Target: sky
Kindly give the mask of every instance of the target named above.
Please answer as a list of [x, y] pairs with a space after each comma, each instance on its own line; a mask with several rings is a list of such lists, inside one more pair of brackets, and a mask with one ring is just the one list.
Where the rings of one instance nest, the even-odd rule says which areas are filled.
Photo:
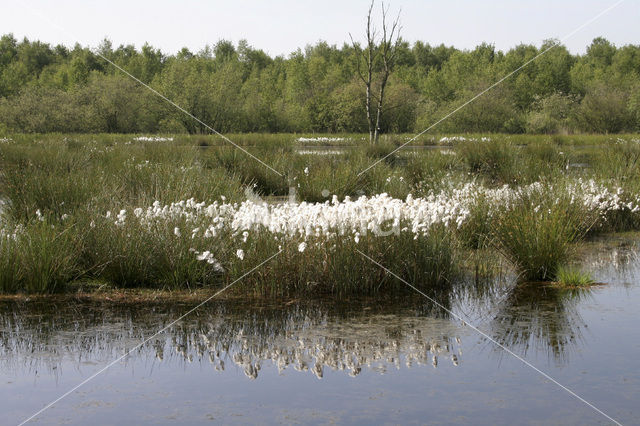
[[[40, 0], [0, 0], [0, 34], [13, 33], [18, 40], [26, 37], [51, 43], [72, 46], [77, 42], [84, 46], [95, 47], [106, 37], [115, 45], [132, 44], [139, 48], [146, 42], [168, 54], [174, 54], [184, 46], [195, 52], [222, 39], [236, 42], [245, 38], [251, 47], [263, 50], [273, 56], [287, 54], [321, 40], [340, 46], [350, 40], [350, 32], [356, 40], [363, 40], [369, 0], [268, 0], [203, 1], [67, 0], [46, 1]], [[618, 46], [640, 43], [640, 0], [627, 0], [564, 41], [565, 37], [618, 0], [496, 0], [492, 1], [466, 0], [386, 0], [390, 16], [400, 15], [403, 38], [411, 43], [419, 40], [433, 45], [446, 44], [462, 49], [470, 49], [483, 42], [494, 44], [498, 50], [506, 50], [520, 43], [541, 44], [544, 39], [560, 38], [572, 53], [583, 53], [594, 37], [603, 36]], [[380, 22], [380, 2], [376, 1], [375, 22]]]

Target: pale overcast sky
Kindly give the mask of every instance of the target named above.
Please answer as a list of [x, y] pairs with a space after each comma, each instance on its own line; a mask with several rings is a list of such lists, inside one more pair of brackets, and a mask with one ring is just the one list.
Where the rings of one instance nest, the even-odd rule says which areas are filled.
[[[168, 53], [174, 53], [184, 46], [196, 52], [222, 38], [236, 42], [244, 38], [255, 48], [260, 48], [272, 55], [287, 55], [299, 47], [322, 40], [340, 46], [349, 39], [349, 32], [361, 40], [369, 0], [269, 0], [204, 1], [64, 0], [49, 1], [35, 0], [0, 0], [0, 34], [13, 33], [18, 40], [25, 36], [55, 44], [61, 43], [70, 46], [78, 42], [84, 46], [96, 47], [105, 36], [115, 45], [132, 43], [139, 48], [146, 41]], [[420, 39], [433, 45], [443, 43], [460, 48], [472, 48], [482, 42], [493, 43], [498, 49], [505, 50], [521, 42], [539, 45], [546, 38], [561, 38], [616, 2], [616, 0], [507, 0], [484, 1], [463, 0], [387, 0], [393, 16], [401, 9], [402, 37], [412, 43]], [[582, 53], [594, 37], [603, 36], [617, 45], [640, 44], [640, 0], [627, 0], [563, 43], [574, 53]], [[45, 16], [67, 32], [62, 31], [34, 14], [30, 8]], [[375, 17], [380, 16], [378, 3]]]

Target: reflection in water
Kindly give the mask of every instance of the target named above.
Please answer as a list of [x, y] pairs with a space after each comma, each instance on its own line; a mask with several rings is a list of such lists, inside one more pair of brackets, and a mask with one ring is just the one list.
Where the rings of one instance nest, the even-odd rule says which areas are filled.
[[580, 255], [584, 268], [590, 271], [596, 281], [610, 284], [617, 283], [626, 283], [635, 282], [640, 274], [638, 258], [638, 252], [639, 246], [638, 235], [630, 234], [632, 235], [621, 234], [623, 235], [605, 238], [597, 238], [585, 245], [583, 251]]
[[[494, 315], [490, 327], [496, 340], [510, 349], [517, 350], [524, 356], [531, 350], [545, 352], [557, 362], [567, 363], [569, 354], [578, 347], [582, 340], [582, 331], [586, 326], [578, 311], [579, 303], [591, 297], [594, 287], [579, 289], [560, 289], [540, 283], [520, 283], [511, 287], [503, 301], [498, 304], [498, 313]], [[592, 275], [596, 281], [612, 285], [620, 281], [627, 283], [635, 280], [638, 275], [638, 243], [637, 238], [622, 235], [617, 237], [597, 238], [587, 243], [580, 254], [581, 267]]]
[[530, 350], [546, 352], [557, 362], [568, 362], [568, 354], [571, 349], [575, 349], [582, 338], [582, 330], [585, 325], [579, 314], [577, 307], [579, 302], [590, 294], [590, 288], [578, 289], [559, 289], [543, 283], [520, 283], [514, 287], [500, 306], [497, 313], [493, 319], [490, 327], [496, 340], [505, 346], [526, 356]]
[[[364, 368], [383, 373], [389, 368], [429, 364], [435, 367], [444, 360], [456, 366], [461, 362], [459, 328], [446, 319], [430, 317], [424, 307], [402, 308], [383, 308], [372, 306], [324, 307], [320, 304], [249, 308], [240, 305], [221, 302], [202, 308], [147, 344], [130, 356], [146, 357], [164, 363], [208, 362], [217, 370], [223, 370], [231, 363], [241, 368], [247, 377], [257, 378], [263, 362], [272, 362], [281, 372], [290, 367], [298, 371], [308, 371], [321, 378], [326, 367], [355, 376]], [[1, 305], [0, 368], [14, 372], [30, 372], [36, 374], [45, 370], [55, 375], [60, 374], [60, 365], [71, 362], [77, 366], [111, 361], [136, 345], [188, 309], [186, 305], [163, 306], [159, 305], [105, 305], [66, 301], [57, 303], [32, 302], [28, 303], [5, 302]]]
[[[130, 355], [165, 364], [209, 363], [220, 372], [230, 365], [240, 367], [248, 378], [257, 378], [264, 362], [272, 363], [281, 372], [289, 368], [322, 377], [326, 368], [357, 376], [364, 368], [381, 373], [400, 366], [429, 365], [436, 367], [443, 362], [457, 367], [462, 361], [461, 335], [471, 333], [427, 306], [395, 302], [387, 305], [317, 303], [247, 306], [239, 303], [218, 301], [204, 306]], [[0, 302], [0, 367], [8, 372], [61, 374], [62, 365], [80, 366], [109, 363], [190, 309], [189, 304], [112, 304], [63, 299], [58, 301]], [[489, 328], [499, 342], [526, 355], [531, 346], [545, 350], [556, 360], [566, 360], [567, 348], [575, 347], [580, 341], [583, 323], [575, 307], [584, 293], [563, 291], [539, 284], [508, 286], [502, 283], [499, 292], [479, 292], [478, 288], [467, 287], [478, 305], [502, 293]], [[467, 311], [487, 309], [471, 306], [468, 299], [464, 307]], [[449, 294], [465, 299], [459, 289]]]
[[[569, 362], [569, 355], [583, 344], [583, 329], [587, 327], [579, 312], [581, 302], [590, 300], [595, 287], [576, 289], [561, 289], [542, 283], [518, 283], [514, 276], [507, 271], [507, 280], [491, 279], [466, 291], [465, 308], [476, 311], [477, 318], [473, 318], [477, 323], [479, 318], [489, 318], [488, 328], [494, 339], [508, 348], [517, 352], [524, 356], [531, 352], [546, 353], [548, 357], [557, 363], [565, 364]], [[626, 284], [635, 282], [640, 272], [638, 258], [638, 243], [637, 236], [623, 234], [618, 236], [594, 239], [586, 243], [577, 257], [581, 260], [580, 268], [590, 273], [596, 282], [614, 285], [620, 282]], [[506, 356], [502, 350], [496, 350], [500, 357]]]
[[[356, 376], [365, 368], [382, 373], [401, 366], [446, 364], [457, 366], [462, 362], [461, 338], [473, 332], [461, 328], [439, 312], [424, 304], [424, 299], [412, 297], [413, 305], [405, 301], [342, 303], [313, 302], [290, 304], [274, 303], [251, 306], [236, 302], [212, 301], [149, 342], [132, 354], [165, 365], [209, 362], [216, 370], [224, 370], [231, 365], [241, 368], [248, 377], [256, 379], [265, 362], [272, 364], [281, 372], [288, 369], [312, 373], [321, 378], [327, 368]], [[189, 304], [149, 303], [128, 304], [90, 302], [67, 298], [45, 300], [0, 302], [0, 368], [9, 373], [60, 375], [62, 368], [109, 363], [192, 308]], [[577, 291], [561, 290], [541, 284], [516, 284], [509, 273], [491, 279], [476, 272], [458, 285], [441, 289], [429, 295], [451, 308], [451, 300], [456, 300], [455, 310], [490, 333], [501, 344], [526, 356], [530, 352], [545, 353], [556, 362], [567, 363], [570, 353], [578, 348], [582, 341], [584, 322], [579, 313], [579, 302], [592, 293], [589, 289]], [[596, 242], [584, 256], [586, 268], [598, 270], [597, 260], [605, 258], [609, 267], [637, 269], [636, 245], [624, 240], [619, 244], [609, 245], [600, 250]]]
[[[371, 300], [352, 303], [329, 301], [291, 303], [263, 302], [249, 306], [240, 302], [212, 301], [137, 350], [97, 381], [57, 411], [51, 410], [42, 421], [88, 423], [102, 415], [105, 423], [165, 423], [170, 419], [192, 424], [216, 420], [223, 423], [319, 422], [318, 412], [327, 423], [422, 423], [427, 419], [433, 423], [542, 423], [585, 424], [597, 421], [592, 411], [579, 409], [541, 383], [538, 374], [519, 374], [527, 368], [518, 362], [497, 363], [493, 355], [509, 356], [499, 349], [487, 356], [478, 348], [495, 346], [479, 339], [477, 335], [424, 304], [424, 299], [410, 295], [407, 300]], [[564, 292], [541, 284], [517, 285], [512, 274], [493, 276], [478, 268], [464, 280], [431, 296], [552, 375], [625, 424], [638, 424], [637, 397], [640, 383], [638, 353], [637, 307], [640, 303], [639, 262], [634, 258], [635, 246], [624, 243], [598, 246], [590, 242], [583, 266], [607, 285], [582, 292]], [[4, 392], [0, 396], [17, 422], [115, 359], [188, 311], [193, 305], [177, 303], [105, 303], [81, 301], [71, 298], [51, 298], [26, 302], [0, 301], [0, 371]], [[314, 385], [313, 375], [330, 378]], [[548, 365], [541, 365], [539, 357], [548, 357]]]

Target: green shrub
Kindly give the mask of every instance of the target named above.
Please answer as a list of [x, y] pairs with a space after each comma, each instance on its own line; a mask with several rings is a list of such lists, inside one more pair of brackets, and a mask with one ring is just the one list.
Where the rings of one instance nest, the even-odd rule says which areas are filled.
[[615, 133], [627, 130], [632, 130], [637, 126], [633, 121], [633, 117], [628, 108], [629, 92], [617, 87], [611, 87], [603, 83], [599, 83], [589, 88], [579, 107], [576, 109], [573, 119], [577, 126], [584, 131], [596, 133]]
[[545, 97], [537, 98], [532, 105], [532, 109], [527, 115], [526, 132], [537, 134], [543, 133], [550, 134], [563, 132], [567, 132], [569, 127], [568, 120], [576, 107], [578, 100], [573, 96], [556, 92]]

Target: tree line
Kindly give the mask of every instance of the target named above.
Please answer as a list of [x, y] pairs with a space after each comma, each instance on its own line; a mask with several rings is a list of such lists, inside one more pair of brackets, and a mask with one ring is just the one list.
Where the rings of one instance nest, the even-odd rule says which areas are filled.
[[[359, 45], [346, 43], [341, 47], [320, 42], [283, 56], [272, 57], [243, 40], [236, 44], [225, 40], [206, 46], [196, 54], [185, 47], [174, 55], [168, 55], [148, 44], [137, 50], [132, 44], [115, 47], [106, 39], [94, 50], [77, 45], [72, 48], [25, 39], [18, 41], [11, 33], [0, 37], [0, 130], [23, 132], [170, 132], [207, 133], [207, 129], [171, 106], [102, 59], [102, 55], [169, 98], [220, 132], [369, 132], [365, 105], [366, 89], [358, 75], [360, 55]], [[578, 132], [610, 133], [640, 131], [640, 45], [615, 46], [604, 38], [595, 38], [582, 56], [571, 54], [563, 44], [554, 47], [517, 73], [440, 124], [434, 131], [449, 132], [561, 133]], [[412, 44], [399, 39], [394, 56], [394, 70], [388, 77], [380, 123], [380, 132], [415, 132], [424, 129], [481, 91], [558, 42], [549, 39], [540, 46], [521, 44], [504, 52], [485, 42], [472, 50], [462, 50], [443, 45], [433, 46], [419, 41]], [[384, 73], [384, 62], [380, 58], [372, 64], [373, 73]]]

